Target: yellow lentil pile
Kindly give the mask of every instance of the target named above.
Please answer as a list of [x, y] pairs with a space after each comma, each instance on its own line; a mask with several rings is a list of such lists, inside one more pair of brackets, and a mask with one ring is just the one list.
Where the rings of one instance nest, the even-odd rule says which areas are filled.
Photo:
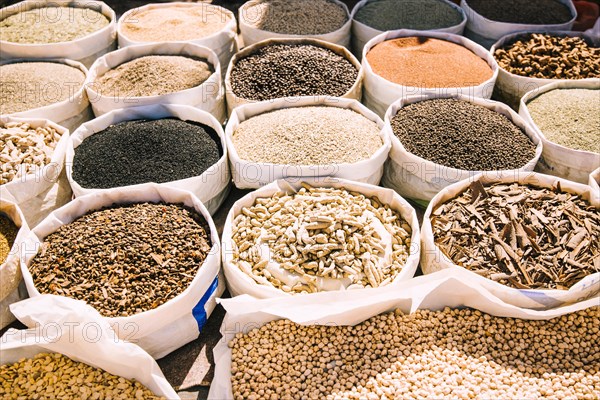
[[534, 321], [496, 317], [470, 309], [446, 309], [439, 311], [420, 310], [408, 316], [399, 311], [374, 317], [356, 326], [300, 326], [288, 320], [273, 321], [246, 334], [239, 333], [229, 344], [232, 349], [232, 385], [235, 399], [417, 399], [532, 399], [537, 398], [558, 399], [597, 399], [600, 392], [600, 308], [596, 307], [544, 321]]
[[15, 363], [0, 365], [0, 398], [5, 399], [26, 399], [30, 400], [45, 399], [97, 399], [128, 400], [132, 399], [141, 400], [161, 399], [140, 383], [116, 376], [102, 370], [71, 359], [61, 354], [55, 353], [41, 353], [32, 358], [24, 358]]

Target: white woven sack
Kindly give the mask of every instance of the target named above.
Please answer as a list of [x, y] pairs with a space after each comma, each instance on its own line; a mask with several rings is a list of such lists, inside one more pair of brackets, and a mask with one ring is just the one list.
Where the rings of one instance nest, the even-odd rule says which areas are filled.
[[599, 305], [596, 298], [573, 305], [546, 311], [537, 311], [519, 308], [501, 301], [480, 285], [478, 281], [464, 271], [450, 270], [431, 275], [418, 277], [381, 291], [333, 292], [298, 297], [276, 298], [259, 300], [248, 296], [242, 296], [231, 299], [219, 300], [227, 312], [221, 328], [222, 338], [214, 349], [215, 372], [208, 398], [212, 400], [225, 400], [234, 399], [231, 382], [232, 349], [227, 346], [237, 333], [247, 333], [272, 321], [287, 319], [304, 326], [322, 325], [329, 326], [353, 326], [377, 315], [398, 309], [407, 314], [422, 309], [440, 311], [446, 307], [457, 308], [469, 307], [494, 316], [516, 318], [531, 320], [547, 320]]
[[[362, 55], [365, 44], [375, 37], [383, 33], [384, 32], [371, 27], [355, 19], [356, 14], [360, 9], [373, 0], [361, 0], [356, 4], [351, 13], [352, 25], [352, 50], [358, 59], [362, 59]], [[440, 1], [449, 5], [462, 15], [462, 21], [457, 25], [449, 27], [430, 30], [432, 31], [462, 35], [467, 22], [467, 17], [463, 9], [454, 3], [448, 0], [440, 0]], [[425, 12], [424, 10], [420, 10], [420, 12]], [[411, 12], [414, 10], [406, 10]], [[418, 3], [412, 3], [416, 5]]]
[[581, 183], [587, 183], [590, 175], [595, 169], [600, 168], [600, 153], [571, 149], [553, 142], [549, 141], [535, 123], [529, 112], [527, 105], [530, 101], [543, 94], [555, 89], [593, 89], [598, 91], [600, 102], [600, 79], [596, 79], [557, 81], [551, 83], [540, 87], [529, 92], [521, 99], [519, 113], [532, 127], [539, 135], [542, 140], [544, 148], [543, 154], [537, 167], [537, 171], [547, 174], [558, 176], [573, 181]]
[[216, 305], [215, 300], [224, 291], [224, 281], [218, 278], [220, 268], [220, 241], [215, 225], [207, 209], [195, 195], [188, 191], [165, 187], [155, 184], [147, 184], [134, 187], [116, 189], [95, 193], [77, 198], [65, 206], [55, 211], [31, 232], [23, 246], [21, 268], [26, 287], [30, 297], [38, 297], [40, 293], [35, 286], [28, 267], [40, 248], [45, 238], [62, 226], [70, 223], [87, 212], [118, 204], [128, 204], [142, 202], [161, 202], [178, 204], [182, 203], [192, 208], [205, 218], [210, 228], [211, 250], [188, 288], [176, 297], [154, 309], [126, 317], [106, 318], [121, 339], [135, 342], [154, 357], [158, 359], [197, 338], [204, 324]]
[[[47, 119], [71, 131], [73, 131], [83, 123], [93, 118], [93, 113], [87, 96], [85, 92], [85, 86], [83, 83], [82, 86], [73, 92], [67, 99], [45, 106], [33, 109], [10, 114], [10, 116], [21, 118], [36, 119]], [[86, 67], [81, 63], [65, 59], [48, 59], [44, 60], [36, 59], [15, 59], [13, 60], [0, 62], [0, 66], [11, 63], [30, 62], [54, 62], [64, 64], [81, 70], [87, 77], [88, 71]], [[43, 88], [41, 92], [35, 95], [44, 96]]]
[[[392, 190], [382, 188], [377, 186], [340, 179], [331, 178], [326, 181], [301, 180], [278, 180], [243, 197], [233, 205], [226, 219], [223, 231], [223, 244], [222, 255], [223, 267], [229, 292], [233, 296], [247, 294], [257, 298], [296, 297], [312, 296], [314, 294], [300, 295], [292, 295], [272, 287], [260, 285], [242, 271], [232, 262], [234, 245], [232, 238], [232, 225], [235, 218], [243, 208], [252, 206], [257, 198], [269, 197], [276, 193], [296, 193], [301, 187], [301, 183], [305, 182], [314, 187], [321, 187], [344, 188], [350, 191], [358, 192], [370, 197], [377, 197], [381, 203], [387, 205], [398, 213], [411, 227], [411, 239], [410, 254], [404, 266], [393, 282], [387, 286], [395, 287], [403, 281], [413, 278], [419, 263], [420, 249], [419, 234], [419, 225], [415, 210], [409, 203]], [[366, 291], [370, 293], [376, 293], [384, 288], [367, 288], [369, 289], [332, 290], [336, 293], [348, 292], [352, 293]]]
[[208, 15], [218, 14], [228, 19], [226, 25], [219, 31], [207, 36], [188, 41], [208, 48], [214, 51], [217, 55], [220, 61], [221, 69], [221, 74], [224, 75], [231, 58], [238, 50], [236, 39], [237, 35], [237, 22], [234, 14], [230, 11], [222, 7], [211, 4], [203, 3], [175, 2], [168, 2], [164, 3], [155, 3], [147, 4], [141, 7], [132, 9], [123, 14], [119, 19], [117, 27], [119, 48], [123, 48], [129, 46], [143, 44], [149, 42], [141, 42], [126, 36], [123, 30], [123, 24], [128, 21], [132, 23], [138, 23], [136, 16], [143, 12], [150, 10], [157, 10], [175, 7], [184, 9], [187, 8], [201, 8], [202, 12]]
[[[111, 111], [83, 125], [72, 134], [66, 150], [66, 165], [68, 179], [75, 197], [97, 192], [110, 191], [114, 189], [83, 188], [73, 177], [73, 162], [76, 149], [86, 138], [115, 124], [126, 121], [145, 119], [157, 119], [173, 117], [186, 121], [194, 121], [208, 126], [214, 129], [219, 136], [221, 148], [223, 153], [219, 161], [199, 176], [160, 184], [161, 186], [190, 191], [199, 198], [212, 215], [217, 211], [228, 195], [230, 188], [230, 173], [226, 143], [222, 127], [219, 122], [210, 114], [190, 106], [180, 105], [166, 105], [156, 104], [151, 106], [135, 107]], [[127, 186], [133, 188], [141, 185]]]
[[21, 271], [19, 265], [19, 261], [21, 249], [21, 244], [25, 237], [29, 236], [29, 228], [25, 218], [18, 205], [5, 199], [4, 196], [0, 196], [0, 212], [4, 217], [8, 217], [19, 229], [13, 245], [7, 258], [4, 262], [0, 264], [0, 329], [3, 329], [16, 319], [9, 309], [10, 304], [18, 301], [23, 298], [22, 293], [18, 290], [22, 277]]
[[350, 44], [352, 22], [348, 8], [346, 4], [338, 0], [330, 0], [341, 6], [345, 11], [347, 19], [343, 26], [333, 32], [322, 34], [311, 34], [305, 35], [285, 34], [266, 31], [255, 27], [255, 22], [261, 17], [254, 12], [247, 9], [259, 2], [262, 0], [251, 0], [242, 5], [239, 9], [239, 17], [241, 37], [243, 41], [244, 46], [249, 46], [265, 40], [278, 38], [279, 39], [291, 39], [312, 38], [328, 42], [349, 48]]
[[596, 201], [600, 203], [600, 168], [596, 170], [590, 175], [589, 180], [589, 185], [591, 188], [593, 197], [594, 196], [596, 196]]
[[[572, 0], [557, 0], [564, 4], [570, 9], [572, 17], [568, 22], [560, 24], [541, 25], [529, 24], [521, 24], [493, 21], [486, 18], [479, 14], [470, 7], [465, 0], [461, 0], [461, 6], [468, 17], [468, 21], [464, 32], [466, 37], [478, 43], [486, 48], [490, 48], [497, 40], [504, 36], [512, 33], [525, 31], [534, 32], [547, 31], [551, 30], [558, 31], [568, 31], [572, 28], [577, 16], [577, 12], [573, 4]], [[513, 11], [519, 12], [517, 9]]]
[[516, 307], [527, 309], [549, 309], [581, 301], [600, 294], [600, 272], [588, 276], [584, 278], [568, 290], [515, 289], [483, 277], [454, 264], [449, 258], [444, 255], [435, 243], [430, 219], [433, 211], [446, 202], [454, 198], [468, 189], [471, 183], [478, 180], [485, 184], [498, 183], [513, 183], [530, 184], [540, 187], [553, 188], [559, 183], [562, 190], [580, 195], [585, 200], [590, 201], [594, 207], [600, 207], [600, 203], [591, 196], [591, 192], [588, 186], [550, 176], [532, 172], [508, 173], [497, 172], [478, 175], [472, 178], [454, 184], [442, 190], [430, 203], [424, 216], [421, 232], [422, 238], [422, 252], [421, 267], [424, 274], [430, 274], [444, 269], [463, 270], [475, 278], [479, 278], [480, 285], [501, 300]]
[[225, 130], [225, 134], [234, 184], [241, 189], [256, 189], [279, 179], [294, 178], [305, 178], [316, 179], [328, 177], [335, 177], [377, 185], [383, 174], [383, 166], [387, 158], [390, 147], [390, 141], [388, 135], [380, 132], [383, 144], [370, 158], [353, 163], [318, 165], [288, 165], [268, 163], [259, 163], [241, 159], [233, 143], [233, 135], [241, 123], [255, 116], [281, 109], [310, 106], [323, 106], [347, 109], [351, 109], [377, 124], [379, 129], [383, 129], [383, 121], [377, 116], [356, 100], [327, 97], [301, 97], [299, 98], [285, 98], [249, 104], [234, 109]]
[[[226, 118], [224, 90], [222, 83], [220, 62], [216, 54], [208, 48], [189, 42], [166, 42], [129, 46], [108, 54], [98, 59], [91, 67], [85, 85], [86, 91], [96, 117], [117, 109], [158, 104], [174, 104], [189, 105], [210, 113], [222, 124]], [[117, 96], [111, 96], [103, 93], [96, 81], [108, 71], [137, 58], [152, 55], [162, 55], [185, 56], [206, 59], [212, 66], [215, 72], [204, 82], [200, 85], [192, 88], [162, 95], [137, 97]]]
[[225, 86], [228, 115], [231, 116], [234, 109], [242, 105], [252, 103], [257, 103], [257, 101], [245, 99], [235, 94], [231, 84], [231, 75], [234, 67], [238, 61], [256, 52], [261, 48], [276, 44], [299, 45], [311, 45], [328, 49], [345, 58], [351, 62], [356, 68], [358, 72], [358, 76], [352, 87], [341, 97], [349, 99], [361, 100], [362, 96], [363, 82], [363, 74], [360, 62], [352, 54], [348, 49], [334, 44], [315, 39], [269, 39], [247, 47], [235, 54], [230, 63], [225, 78]]
[[[477, 97], [487, 99], [491, 98], [498, 73], [498, 65], [492, 56], [487, 50], [470, 40], [458, 35], [447, 33], [431, 31], [398, 30], [383, 33], [373, 38], [364, 46], [362, 63], [364, 76], [364, 84], [363, 103], [370, 109], [383, 118], [389, 106], [398, 99], [419, 95], [423, 96], [431, 93], [439, 95], [456, 94], [461, 94], [471, 97]], [[374, 73], [366, 57], [369, 51], [378, 44], [385, 41], [403, 37], [411, 37], [414, 36], [434, 38], [458, 44], [468, 49], [487, 62], [493, 72], [492, 77], [479, 85], [459, 88], [431, 88], [411, 87], [393, 83]]]
[[[67, 147], [69, 139], [69, 130], [46, 119], [38, 118], [19, 118], [8, 116], [0, 116], [0, 126], [10, 122], [19, 122], [28, 123], [31, 128], [48, 127], [55, 129], [58, 133], [62, 135], [55, 148], [52, 154], [50, 163], [39, 169], [34, 173], [27, 175], [0, 186], [0, 198], [4, 200], [9, 200], [18, 204], [24, 203], [46, 191], [57, 182], [64, 166]], [[26, 220], [28, 218], [28, 212], [24, 211]]]
[[399, 100], [391, 105], [386, 114], [384, 130], [391, 139], [392, 147], [389, 158], [386, 164], [382, 184], [396, 191], [403, 197], [428, 202], [444, 188], [452, 184], [474, 176], [483, 171], [468, 171], [447, 167], [422, 158], [406, 150], [402, 143], [392, 130], [391, 121], [400, 109], [410, 104], [437, 98], [452, 98], [482, 106], [505, 116], [517, 126], [522, 129], [536, 146], [535, 156], [526, 164], [517, 170], [506, 172], [513, 173], [520, 171], [533, 171], [542, 153], [542, 140], [533, 128], [516, 113], [503, 103], [485, 99], [469, 97], [462, 95], [447, 95], [439, 96], [432, 94], [428, 94], [421, 96], [414, 96]]
[[156, 361], [141, 348], [125, 339], [119, 339], [106, 319], [102, 318], [98, 312], [83, 302], [54, 295], [42, 295], [13, 305], [11, 309], [21, 321], [31, 328], [24, 330], [9, 329], [1, 338], [0, 359], [2, 365], [16, 362], [23, 358], [30, 358], [40, 353], [60, 353], [74, 360], [103, 370], [107, 372], [130, 380], [135, 379], [152, 391], [156, 395], [170, 399], [181, 399], [165, 378]]
[[72, 41], [46, 44], [25, 44], [9, 42], [0, 40], [0, 59], [17, 59], [28, 58], [35, 59], [64, 58], [78, 61], [88, 68], [99, 57], [117, 48], [116, 14], [105, 2], [90, 0], [55, 0], [48, 2], [33, 0], [26, 0], [4, 8], [0, 9], [0, 21], [15, 14], [43, 7], [72, 7], [89, 9], [99, 12], [108, 18], [109, 24], [103, 28], [86, 36]]
[[[528, 92], [536, 90], [543, 86], [553, 82], [564, 81], [569, 82], [573, 80], [561, 79], [557, 79], [535, 78], [522, 76], [510, 73], [498, 65], [498, 77], [495, 88], [498, 96], [507, 104], [515, 109], [518, 109], [521, 98]], [[546, 31], [542, 32], [563, 36], [576, 37], [582, 37], [589, 43], [596, 47], [600, 47], [600, 37], [588, 35], [581, 32], [573, 32]], [[526, 33], [515, 33], [504, 36], [500, 39], [491, 47], [490, 52], [493, 56], [496, 50], [516, 41]]]

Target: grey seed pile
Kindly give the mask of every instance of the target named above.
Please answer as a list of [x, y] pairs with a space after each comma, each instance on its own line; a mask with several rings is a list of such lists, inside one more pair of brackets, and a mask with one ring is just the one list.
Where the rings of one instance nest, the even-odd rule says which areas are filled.
[[297, 165], [317, 165], [347, 163], [354, 163], [371, 157], [383, 144], [377, 124], [351, 110], [332, 107], [303, 107], [283, 109], [255, 116], [240, 124], [233, 134], [232, 141], [241, 159], [256, 162]]
[[214, 71], [213, 67], [205, 60], [182, 56], [172, 56], [157, 55], [153, 56], [144, 56], [122, 64], [97, 78], [92, 88], [103, 95], [117, 97], [128, 97], [157, 96], [189, 89], [201, 85], [211, 76]]
[[202, 124], [174, 119], [161, 119], [159, 120], [140, 120], [123, 122], [109, 127], [88, 137], [75, 150], [73, 165], [73, 177], [82, 187], [102, 189], [140, 184], [149, 182], [164, 183], [199, 176], [217, 162], [222, 155], [222, 148], [217, 133], [211, 128]]
[[342, 27], [348, 20], [347, 12], [341, 5], [329, 0], [259, 0], [242, 11], [247, 21], [259, 29], [276, 33], [294, 35], [315, 35], [324, 34], [336, 31]]
[[475, 171], [507, 170], [521, 168], [535, 157], [536, 146], [526, 134], [506, 117], [482, 106], [452, 99], [433, 99], [409, 105], [399, 110], [397, 115], [393, 117], [391, 123], [393, 131], [407, 151], [420, 157], [441, 165], [462, 170]]
[[566, 5], [557, 0], [505, 0], [501, 2], [486, 0], [466, 0], [467, 4], [475, 11], [489, 20], [509, 23], [528, 24], [543, 25], [560, 24], [568, 22], [573, 16]]
[[107, 317], [128, 316], [156, 308], [179, 295], [189, 286], [211, 249], [208, 226], [204, 218], [193, 210], [181, 205], [140, 203], [131, 205], [115, 206], [88, 213], [63, 226], [45, 238], [39, 253], [34, 257], [29, 268], [36, 288], [43, 294], [61, 295], [85, 301]]
[[24, 63], [13, 63], [0, 66], [0, 114], [10, 114], [42, 107], [68, 99], [72, 98], [84, 83], [86, 76], [81, 70], [61, 63], [45, 62], [26, 62]]
[[355, 15], [354, 19], [368, 26], [381, 31], [385, 31], [401, 29], [428, 30], [446, 28], [460, 24], [462, 20], [462, 16], [460, 12], [444, 1], [436, 0], [375, 0], [369, 2], [359, 9]]
[[15, 363], [0, 365], [0, 396], [4, 399], [28, 399], [37, 400], [54, 398], [59, 399], [105, 399], [124, 400], [128, 399], [143, 400], [157, 400], [165, 398], [153, 394], [150, 390], [139, 382], [114, 375], [81, 362], [75, 361], [61, 354], [55, 353], [40, 353], [31, 358], [24, 358]]
[[303, 96], [334, 96], [339, 97], [345, 95], [354, 84], [358, 77], [359, 72], [350, 61], [328, 49], [310, 45], [285, 45], [277, 44], [261, 48], [257, 52], [239, 60], [235, 65], [231, 73], [231, 85], [234, 93], [241, 98], [258, 101], [267, 100], [284, 97]]
[[45, 44], [71, 41], [84, 37], [109, 25], [109, 19], [101, 13], [90, 8], [64, 7], [41, 7], [15, 14], [0, 21], [0, 40], [24, 44]]
[[229, 344], [232, 350], [231, 366], [233, 393], [235, 400], [282, 399], [374, 400], [385, 399], [538, 399], [596, 399], [600, 389], [600, 346], [597, 339], [600, 332], [600, 309], [596, 307], [548, 320], [538, 321], [496, 317], [470, 309], [445, 309], [441, 311], [418, 310], [407, 316], [400, 311], [376, 316], [354, 326], [301, 326], [288, 320], [273, 321], [246, 334], [239, 333]]
[[599, 131], [600, 125], [600, 89], [557, 89], [545, 93], [535, 98], [526, 105], [534, 122], [549, 141], [574, 149], [600, 153], [600, 135]]

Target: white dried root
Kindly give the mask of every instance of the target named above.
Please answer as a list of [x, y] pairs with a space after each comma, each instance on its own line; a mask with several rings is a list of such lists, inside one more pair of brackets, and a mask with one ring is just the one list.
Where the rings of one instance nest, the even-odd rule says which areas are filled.
[[45, 166], [50, 164], [54, 150], [61, 136], [53, 127], [45, 127], [32, 128], [29, 123], [17, 122], [10, 122], [0, 126], [0, 160], [1, 166], [0, 185], [2, 185], [36, 172]]
[[391, 283], [402, 269], [410, 253], [411, 230], [409, 224], [396, 212], [376, 199], [343, 189], [327, 188], [314, 188], [305, 184], [296, 194], [278, 193], [269, 198], [258, 198], [253, 206], [244, 208], [234, 219], [232, 230], [234, 246], [233, 263], [260, 284], [274, 287], [290, 293], [313, 293], [337, 286], [322, 282], [326, 280], [345, 280], [347, 288], [380, 287]]
[[90, 400], [94, 399], [151, 400], [164, 398], [155, 395], [139, 382], [116, 376], [102, 370], [71, 359], [61, 354], [55, 353], [41, 353], [30, 359], [25, 358], [15, 363], [0, 365], [0, 398], [5, 399], [33, 400], [40, 399], [73, 399]]
[[378, 315], [356, 326], [300, 326], [288, 320], [273, 321], [244, 335], [240, 333], [228, 344], [232, 350], [232, 386], [235, 399], [314, 399], [343, 400], [430, 399], [597, 399], [600, 392], [600, 308], [596, 307], [545, 321], [534, 321], [495, 317], [469, 309], [447, 309], [437, 312], [421, 310], [407, 316], [399, 312]]

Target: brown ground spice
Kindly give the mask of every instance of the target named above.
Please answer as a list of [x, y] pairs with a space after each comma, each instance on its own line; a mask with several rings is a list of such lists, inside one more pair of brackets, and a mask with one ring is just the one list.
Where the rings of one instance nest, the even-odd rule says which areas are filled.
[[375, 74], [395, 83], [407, 86], [432, 88], [445, 87], [466, 87], [479, 85], [492, 77], [493, 71], [486, 61], [482, 59], [468, 49], [458, 44], [439, 39], [423, 37], [407, 37], [385, 41], [372, 48], [367, 55], [367, 59]]

